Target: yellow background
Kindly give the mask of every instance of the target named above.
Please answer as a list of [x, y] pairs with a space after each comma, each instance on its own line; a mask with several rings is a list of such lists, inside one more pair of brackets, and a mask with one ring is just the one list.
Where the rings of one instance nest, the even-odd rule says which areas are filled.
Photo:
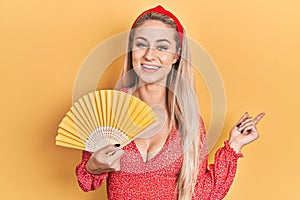
[[[0, 199], [65, 200], [88, 200], [105, 199], [105, 191], [104, 187], [94, 192], [84, 193], [78, 188], [74, 168], [80, 160], [81, 152], [76, 150], [55, 146], [55, 138], [58, 124], [72, 103], [72, 91], [77, 72], [85, 59], [94, 47], [111, 36], [129, 29], [136, 16], [146, 9], [161, 4], [176, 14], [186, 28], [188, 35], [204, 47], [217, 65], [223, 80], [227, 97], [227, 112], [225, 124], [222, 134], [215, 148], [211, 153], [211, 161], [216, 150], [228, 136], [230, 129], [246, 110], [255, 117], [261, 110], [267, 114], [258, 126], [260, 138], [243, 149], [245, 158], [239, 160], [237, 174], [226, 199], [240, 200], [267, 199], [277, 200], [286, 199], [291, 200], [300, 199], [299, 125], [299, 92], [300, 58], [299, 54], [300, 40], [300, 26], [299, 1], [295, 0], [240, 1], [236, 0], [218, 1], [178, 1], [174, 0], [164, 1], [135, 0], [107, 1], [92, 0], [88, 1], [52, 0], [37, 1], [37, 0], [17, 1], [0, 0], [0, 56], [1, 75], [0, 82], [1, 102], [0, 106], [1, 138]], [[207, 128], [210, 120], [209, 98], [204, 86], [201, 108]], [[107, 78], [105, 84], [113, 84]], [[121, 64], [116, 60], [115, 65]]]

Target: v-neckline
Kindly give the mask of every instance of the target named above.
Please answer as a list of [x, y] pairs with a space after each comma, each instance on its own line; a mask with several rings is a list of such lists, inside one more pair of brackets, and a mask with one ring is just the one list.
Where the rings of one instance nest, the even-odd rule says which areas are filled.
[[[139, 158], [144, 165], [148, 165], [149, 163], [153, 162], [162, 154], [166, 147], [169, 143], [171, 136], [173, 137], [173, 136], [177, 130], [177, 129], [176, 125], [172, 125], [171, 131], [170, 132], [164, 144], [160, 150], [149, 160], [145, 162], [143, 158], [142, 154], [138, 148], [134, 140], [131, 142], [133, 146], [133, 148], [137, 151], [138, 155]], [[129, 88], [123, 88], [120, 90], [128, 94], [133, 95], [132, 93], [129, 93]]]
[[138, 156], [141, 161], [144, 165], [146, 165], [152, 162], [153, 162], [162, 154], [166, 147], [168, 145], [171, 138], [175, 134], [176, 130], [176, 129], [175, 125], [173, 125], [169, 134], [164, 144], [160, 150], [149, 160], [145, 162], [143, 158], [142, 154], [136, 144], [134, 140], [133, 139], [132, 143], [135, 149], [138, 153]]

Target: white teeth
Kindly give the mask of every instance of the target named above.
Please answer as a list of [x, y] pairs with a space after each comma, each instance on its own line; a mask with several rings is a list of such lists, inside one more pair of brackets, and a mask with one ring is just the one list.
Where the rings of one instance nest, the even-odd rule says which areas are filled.
[[150, 69], [158, 69], [159, 67], [160, 66], [147, 65], [141, 65], [145, 68]]

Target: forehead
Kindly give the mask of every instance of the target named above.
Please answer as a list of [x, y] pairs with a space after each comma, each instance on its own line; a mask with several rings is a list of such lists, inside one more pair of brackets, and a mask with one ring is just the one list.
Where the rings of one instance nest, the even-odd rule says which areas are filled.
[[175, 34], [177, 34], [176, 30], [175, 30], [166, 24], [160, 21], [154, 20], [147, 20], [139, 27], [135, 30], [134, 38], [141, 37], [143, 37], [150, 40], [151, 39], [167, 39], [172, 41], [175, 42]]

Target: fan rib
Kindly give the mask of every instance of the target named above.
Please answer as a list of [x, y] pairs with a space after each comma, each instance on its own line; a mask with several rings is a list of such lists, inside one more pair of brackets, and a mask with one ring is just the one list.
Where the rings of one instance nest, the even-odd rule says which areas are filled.
[[82, 114], [83, 111], [82, 110], [80, 107], [79, 103], [77, 102], [73, 105], [72, 109], [73, 107], [72, 111], [74, 116], [74, 121], [77, 125], [77, 122], [81, 123], [83, 126], [87, 131], [88, 132], [92, 131], [91, 130], [91, 128], [89, 126], [88, 122], [87, 122], [85, 117]]
[[58, 138], [63, 137], [66, 139], [64, 140], [74, 140], [74, 141], [79, 143], [83, 145], [84, 145], [84, 141], [86, 140], [82, 140], [82, 138], [77, 137], [79, 136], [74, 135], [68, 131], [62, 128], [61, 127], [58, 131], [58, 135], [57, 136]]
[[79, 131], [77, 130], [69, 124], [68, 125], [67, 119], [67, 117], [65, 121], [64, 119], [59, 126], [59, 129], [62, 129], [75, 136], [76, 137], [82, 139], [80, 140], [85, 140], [88, 138], [82, 134], [79, 134]]
[[96, 103], [97, 115], [99, 119], [99, 123], [100, 127], [105, 125], [104, 124], [102, 113], [101, 110], [102, 109], [101, 106], [100, 92], [98, 91], [96, 91], [95, 94], [96, 99]]
[[[78, 134], [81, 135], [81, 134], [86, 138], [88, 138], [89, 134], [89, 132], [90, 132], [88, 128], [85, 124], [82, 118], [81, 119], [79, 114], [75, 115], [74, 112], [75, 110], [76, 112], [76, 108], [72, 107], [71, 108], [70, 112], [67, 113], [67, 117], [69, 117], [71, 119], [70, 124], [74, 123], [74, 128], [78, 130]], [[68, 123], [68, 118], [63, 119], [66, 120]]]
[[76, 145], [71, 142], [69, 143], [64, 141], [58, 140], [56, 140], [56, 145], [64, 146], [65, 147], [77, 149], [81, 150], [85, 150], [85, 146], [77, 145]]
[[79, 99], [79, 104], [81, 113], [84, 119], [87, 123], [89, 128], [91, 129], [89, 130], [94, 130], [94, 127], [92, 119], [90, 118], [90, 114], [86, 106], [86, 104], [84, 100], [84, 99], [86, 96], [83, 97], [83, 98]]
[[85, 100], [84, 102], [87, 109], [87, 114], [88, 114], [90, 119], [91, 119], [92, 124], [92, 128], [94, 129], [98, 127], [96, 118], [94, 112], [92, 99], [90, 98], [91, 92], [90, 94], [85, 96], [84, 98]]
[[105, 91], [100, 91], [101, 108], [102, 114], [103, 124], [102, 126], [108, 125], [107, 120], [107, 112], [106, 108], [107, 106], [107, 102], [105, 96]]

